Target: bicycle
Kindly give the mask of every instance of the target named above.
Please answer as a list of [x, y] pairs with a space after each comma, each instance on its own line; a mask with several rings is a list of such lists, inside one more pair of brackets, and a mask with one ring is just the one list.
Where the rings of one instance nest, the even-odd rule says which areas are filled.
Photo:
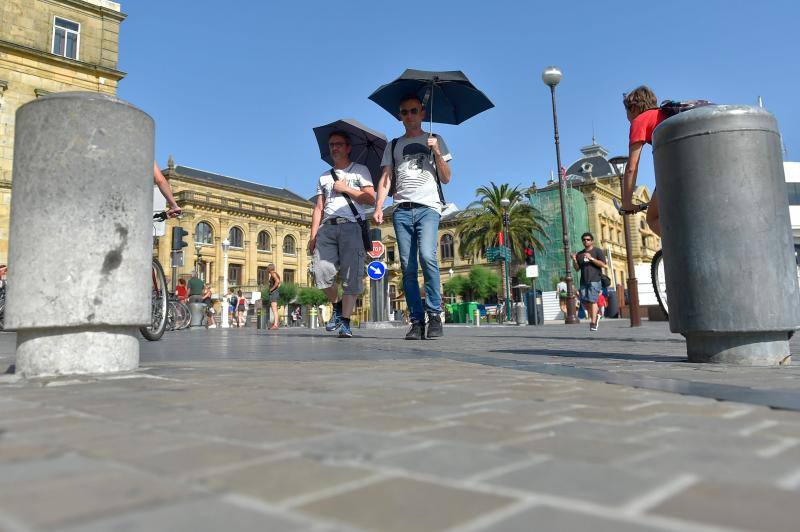
[[176, 296], [172, 295], [168, 297], [167, 322], [167, 330], [181, 330], [189, 326], [191, 319], [190, 311], [187, 304], [181, 301]]
[[[668, 302], [667, 298], [665, 272], [663, 261], [663, 250], [659, 249], [655, 254], [651, 260], [650, 268], [652, 285], [658, 304], [664, 313], [668, 318]], [[640, 212], [645, 212], [649, 206], [649, 203], [637, 204], [633, 210], [626, 210], [622, 208], [618, 201], [614, 198], [613, 203], [620, 215], [633, 214]]]
[[[167, 324], [168, 306], [168, 294], [166, 277], [163, 268], [157, 258], [153, 258], [151, 270], [152, 287], [151, 294], [151, 319], [150, 324], [139, 329], [142, 335], [149, 341], [157, 341], [162, 337], [166, 329]], [[167, 214], [164, 210], [153, 215], [153, 221], [163, 221], [167, 219]]]

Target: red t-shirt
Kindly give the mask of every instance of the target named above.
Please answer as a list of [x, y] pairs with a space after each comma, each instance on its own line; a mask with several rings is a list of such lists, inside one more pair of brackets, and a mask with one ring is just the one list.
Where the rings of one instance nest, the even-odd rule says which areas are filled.
[[185, 301], [187, 298], [187, 287], [184, 285], [178, 285], [175, 290], [175, 293], [177, 297], [178, 297], [180, 301]]
[[643, 112], [633, 119], [630, 126], [629, 141], [629, 145], [635, 143], [644, 142], [652, 145], [652, 137], [654, 129], [667, 117], [664, 112], [659, 109], [652, 109]]

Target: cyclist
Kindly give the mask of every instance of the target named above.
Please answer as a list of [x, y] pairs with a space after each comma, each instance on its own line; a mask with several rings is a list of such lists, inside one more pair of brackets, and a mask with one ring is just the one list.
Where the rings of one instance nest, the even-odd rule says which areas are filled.
[[169, 219], [180, 215], [182, 211], [181, 207], [178, 206], [174, 198], [170, 184], [160, 170], [156, 162], [154, 160], [154, 182], [167, 202], [169, 208], [166, 212]]
[[[632, 202], [639, 166], [641, 151], [645, 143], [652, 145], [653, 129], [668, 117], [658, 106], [656, 96], [649, 87], [643, 85], [624, 95], [623, 102], [629, 120], [631, 124], [629, 132], [629, 157], [623, 180], [622, 209], [629, 212], [636, 212], [637, 208]], [[647, 223], [654, 233], [661, 235], [657, 197], [654, 189], [647, 211]]]

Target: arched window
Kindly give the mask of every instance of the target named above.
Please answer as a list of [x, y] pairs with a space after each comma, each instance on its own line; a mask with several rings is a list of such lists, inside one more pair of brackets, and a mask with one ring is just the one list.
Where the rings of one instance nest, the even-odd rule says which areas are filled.
[[269, 233], [266, 231], [262, 231], [258, 234], [257, 245], [257, 250], [260, 251], [267, 251], [267, 252], [271, 251], [270, 243], [271, 241]]
[[291, 235], [287, 235], [283, 241], [283, 253], [286, 255], [296, 255], [296, 243], [295, 238]]
[[646, 229], [646, 224], [645, 220], [641, 220], [640, 223], [640, 228], [642, 229]]
[[238, 227], [232, 227], [229, 232], [228, 238], [231, 247], [238, 248], [243, 248], [243, 231]]
[[440, 260], [452, 260], [454, 256], [454, 245], [453, 236], [446, 233], [441, 237], [440, 246]]
[[197, 224], [195, 231], [195, 242], [206, 244], [213, 244], [213, 230], [210, 224], [206, 222], [201, 222]]

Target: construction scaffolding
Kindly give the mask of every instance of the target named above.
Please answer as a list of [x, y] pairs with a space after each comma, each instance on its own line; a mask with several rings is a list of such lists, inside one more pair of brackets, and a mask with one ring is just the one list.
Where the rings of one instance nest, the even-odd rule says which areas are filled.
[[[541, 241], [546, 250], [537, 253], [537, 264], [539, 268], [539, 275], [537, 285], [543, 290], [555, 290], [560, 277], [565, 274], [565, 266], [563, 244], [563, 235], [558, 185], [533, 193], [530, 199], [531, 204], [545, 219], [544, 230], [546, 237]], [[570, 242], [570, 254], [583, 249], [580, 237], [582, 233], [589, 231], [588, 209], [586, 201], [581, 191], [573, 188], [570, 183], [565, 188], [565, 204]]]

